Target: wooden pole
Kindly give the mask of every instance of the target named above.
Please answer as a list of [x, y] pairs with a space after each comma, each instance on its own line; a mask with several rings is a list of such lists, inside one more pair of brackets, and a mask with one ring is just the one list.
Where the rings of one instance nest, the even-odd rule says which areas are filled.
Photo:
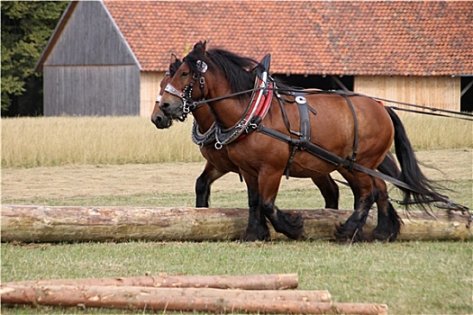
[[14, 282], [4, 283], [5, 286], [16, 286], [35, 287], [53, 285], [69, 285], [82, 286], [86, 285], [99, 286], [126, 286], [149, 287], [178, 288], [205, 288], [228, 289], [257, 290], [284, 290], [297, 288], [298, 284], [298, 278], [297, 274], [267, 274], [265, 275], [249, 275], [241, 276], [219, 275], [204, 276], [200, 275], [167, 275], [147, 276], [127, 277], [105, 278], [62, 279], [58, 279]]
[[334, 303], [330, 302], [330, 294], [326, 291], [317, 291], [275, 290], [263, 291], [227, 290], [204, 288], [156, 288], [123, 286], [119, 287], [107, 286], [74, 286], [54, 285], [34, 287], [24, 286], [11, 286], [1, 285], [0, 290], [2, 303], [13, 304], [72, 306], [83, 305], [87, 307], [116, 308], [122, 308], [140, 310], [169, 311], [202, 311], [220, 313], [236, 312], [259, 313], [308, 314], [387, 314], [387, 306], [382, 304]]
[[[15, 241], [24, 242], [113, 241], [143, 240], [162, 241], [216, 241], [240, 239], [247, 226], [248, 209], [188, 208], [117, 207], [38, 206], [2, 205], [1, 218], [1, 236], [3, 242]], [[423, 212], [410, 212], [408, 216], [405, 211], [399, 211], [404, 222], [398, 240], [473, 240], [472, 230], [468, 223], [468, 215], [450, 214], [445, 211], [439, 211], [434, 218]], [[316, 210], [301, 210], [287, 211], [301, 214], [304, 219], [304, 228], [307, 239], [316, 240], [332, 240], [336, 225], [345, 221], [352, 214], [351, 210], [318, 209]], [[367, 221], [365, 232], [368, 233], [375, 227], [376, 219], [373, 215], [376, 211], [372, 211]], [[283, 235], [272, 231], [272, 239], [287, 239]]]
[[81, 304], [90, 307], [125, 308], [176, 311], [209, 311], [213, 312], [250, 311], [256, 311], [271, 308], [275, 309], [276, 302], [280, 301], [284, 303], [317, 302], [330, 302], [330, 294], [326, 291], [282, 291], [278, 290], [266, 291], [225, 290], [205, 288], [156, 288], [123, 286], [119, 287], [109, 286], [74, 286], [53, 285], [40, 287], [18, 286], [2, 286], [2, 293], [1, 297], [2, 303], [10, 304], [32, 304], [70, 306]]

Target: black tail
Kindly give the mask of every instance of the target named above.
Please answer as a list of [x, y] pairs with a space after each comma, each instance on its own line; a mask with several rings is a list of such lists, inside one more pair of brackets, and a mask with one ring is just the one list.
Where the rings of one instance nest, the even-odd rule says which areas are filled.
[[380, 172], [384, 174], [392, 177], [398, 179], [400, 179], [401, 175], [401, 171], [397, 165], [396, 162], [395, 158], [391, 152], [388, 152], [388, 153], [385, 158], [382, 162], [377, 168]]
[[386, 109], [391, 118], [394, 125], [395, 133], [394, 139], [396, 155], [401, 167], [401, 173], [399, 179], [401, 180], [413, 188], [412, 191], [404, 188], [400, 188], [404, 194], [403, 203], [407, 205], [414, 203], [422, 206], [429, 205], [433, 202], [450, 202], [447, 197], [439, 193], [438, 191], [441, 187], [436, 185], [423, 174], [420, 168], [413, 149], [401, 120], [391, 108], [386, 107]]

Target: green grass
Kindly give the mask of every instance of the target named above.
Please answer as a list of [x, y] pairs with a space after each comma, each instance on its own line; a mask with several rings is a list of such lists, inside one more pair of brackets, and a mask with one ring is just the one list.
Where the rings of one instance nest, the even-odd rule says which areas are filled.
[[[326, 289], [330, 291], [334, 300], [341, 302], [362, 302], [387, 303], [392, 314], [464, 314], [473, 312], [471, 293], [473, 272], [471, 266], [472, 249], [469, 243], [437, 242], [417, 242], [386, 244], [378, 243], [347, 246], [321, 242], [280, 242], [247, 244], [234, 242], [202, 243], [187, 243], [131, 242], [117, 244], [111, 243], [97, 244], [93, 243], [54, 245], [49, 244], [20, 246], [9, 244], [2, 244], [2, 281], [60, 278], [130, 276], [164, 272], [174, 274], [219, 274], [298, 273], [300, 281], [299, 289]], [[59, 308], [41, 307], [33, 309], [27, 307], [3, 308], [3, 314], [27, 314], [33, 312], [60, 314], [65, 310]], [[100, 314], [104, 310], [88, 309], [87, 313]], [[83, 313], [80, 309], [71, 308], [66, 313]], [[128, 313], [123, 311], [113, 313]]]
[[[180, 193], [161, 193], [146, 193], [122, 195], [81, 195], [69, 197], [51, 198], [38, 197], [26, 198], [3, 198], [3, 203], [8, 204], [35, 204], [55, 206], [90, 206], [103, 205], [126, 206], [134, 205], [141, 206], [172, 207], [186, 206], [193, 207], [195, 204], [195, 194], [190, 192]], [[282, 190], [278, 193], [277, 202], [278, 207], [282, 209], [304, 209], [323, 208], [324, 204], [324, 200], [315, 186], [311, 186], [309, 182], [306, 188], [286, 189]], [[222, 208], [247, 208], [247, 194], [245, 190], [237, 191], [214, 191], [211, 196], [211, 206]], [[449, 189], [448, 194], [449, 198], [459, 203], [467, 206], [473, 209], [473, 199], [471, 194], [465, 193], [472, 189], [473, 185], [473, 180], [457, 180], [459, 181], [438, 182]], [[340, 192], [341, 198], [339, 207], [343, 209], [351, 209], [353, 206], [353, 199], [351, 190], [348, 187], [340, 185]], [[392, 189], [389, 196], [395, 201], [395, 207], [401, 209], [400, 205], [396, 205], [396, 201], [402, 199], [399, 191]]]
[[[473, 312], [471, 294], [473, 286], [472, 249], [471, 243], [457, 242], [399, 242], [392, 244], [375, 243], [367, 244], [341, 245], [325, 242], [281, 242], [262, 243], [213, 242], [140, 242], [61, 244], [2, 244], [2, 282], [39, 279], [128, 276], [162, 273], [179, 274], [221, 274], [298, 273], [300, 281], [300, 289], [328, 289], [336, 302], [368, 302], [388, 304], [390, 314], [467, 314]], [[193, 206], [194, 194], [190, 192], [176, 193], [148, 193], [125, 195], [101, 195], [94, 195], [48, 198], [3, 199], [3, 202], [54, 205], [86, 205]], [[285, 188], [278, 195], [278, 205], [282, 208], [322, 208], [323, 200], [310, 183], [306, 188]], [[212, 204], [219, 207], [246, 207], [246, 194], [245, 190], [229, 191], [213, 191]], [[28, 307], [18, 306], [11, 308], [3, 308], [2, 314], [83, 314], [84, 310], [78, 308]], [[473, 208], [471, 189], [473, 181], [468, 179], [442, 183], [457, 191], [451, 197]], [[88, 309], [84, 312], [95, 314], [141, 314], [147, 312]], [[351, 194], [346, 187], [341, 187], [341, 208], [350, 208], [352, 201]]]

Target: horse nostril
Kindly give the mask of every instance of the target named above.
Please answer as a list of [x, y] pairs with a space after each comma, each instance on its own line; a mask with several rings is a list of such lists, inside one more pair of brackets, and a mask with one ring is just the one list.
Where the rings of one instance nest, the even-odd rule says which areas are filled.
[[161, 106], [161, 108], [166, 109], [164, 108], [169, 108], [170, 106], [170, 104], [168, 103], [163, 103]]

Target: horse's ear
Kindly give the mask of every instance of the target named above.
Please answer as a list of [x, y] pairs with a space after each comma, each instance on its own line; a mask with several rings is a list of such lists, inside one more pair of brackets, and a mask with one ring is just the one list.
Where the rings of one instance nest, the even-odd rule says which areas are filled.
[[177, 56], [173, 53], [171, 53], [170, 64], [174, 64], [177, 60]]
[[205, 54], [206, 50], [206, 41], [200, 41], [194, 45], [194, 51], [200, 54]]

